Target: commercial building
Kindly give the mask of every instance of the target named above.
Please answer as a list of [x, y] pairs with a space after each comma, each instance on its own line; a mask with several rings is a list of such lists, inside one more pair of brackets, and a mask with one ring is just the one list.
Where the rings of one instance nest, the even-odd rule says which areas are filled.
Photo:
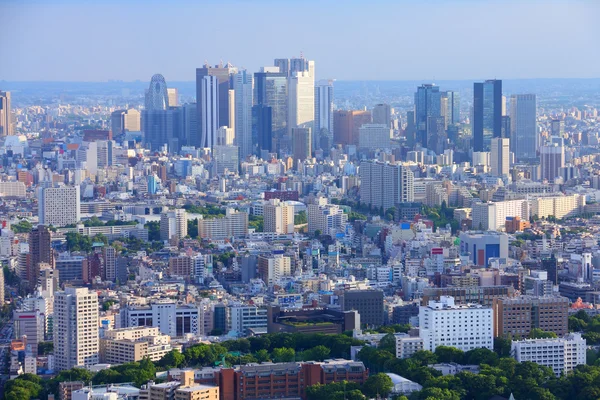
[[492, 138], [491, 143], [491, 152], [490, 156], [491, 166], [491, 173], [493, 176], [502, 177], [508, 176], [510, 171], [510, 139], [506, 138]]
[[8, 136], [13, 134], [13, 129], [11, 111], [11, 93], [7, 91], [0, 91], [0, 137]]
[[249, 335], [251, 330], [256, 332], [259, 331], [267, 332], [267, 309], [255, 306], [233, 305], [227, 308], [228, 313], [228, 317], [227, 319], [229, 324], [228, 329], [229, 332], [234, 332], [241, 336]]
[[321, 80], [316, 83], [315, 88], [315, 121], [313, 134], [318, 148], [320, 148], [327, 153], [332, 146], [333, 142], [334, 125], [333, 118], [333, 105], [334, 91], [333, 80], [329, 79], [330, 80]]
[[137, 132], [141, 130], [141, 115], [139, 111], [132, 108], [133, 109], [121, 110], [117, 110], [111, 113], [111, 127], [112, 135], [115, 136], [129, 132]]
[[518, 200], [510, 200], [495, 202], [476, 203], [472, 204], [472, 225], [474, 229], [495, 231], [504, 229], [507, 218], [513, 217], [517, 217], [528, 222], [530, 215], [530, 204], [528, 200], [520, 199]]
[[81, 219], [80, 214], [80, 189], [78, 185], [73, 186], [58, 185], [50, 187], [40, 187], [38, 190], [38, 208], [39, 224], [44, 225], [51, 225], [55, 227], [60, 227], [71, 224], [75, 224]]
[[223, 239], [233, 237], [245, 237], [248, 233], [248, 213], [227, 208], [225, 217], [221, 218], [201, 219], [198, 220], [198, 234], [200, 238], [215, 239]]
[[360, 329], [360, 316], [356, 310], [350, 311], [341, 311], [337, 309], [332, 309], [320, 307], [303, 307], [300, 309], [288, 309], [278, 306], [267, 306], [268, 326], [268, 333], [287, 332], [318, 333], [337, 334], [356, 329]]
[[179, 240], [187, 236], [187, 212], [183, 209], [175, 209], [161, 214], [160, 223], [160, 230], [161, 240]]
[[505, 229], [506, 233], [513, 233], [522, 231], [528, 228], [530, 228], [531, 224], [528, 220], [522, 220], [519, 216], [511, 217], [506, 216]]
[[373, 124], [380, 124], [384, 125], [389, 128], [391, 128], [391, 106], [388, 104], [382, 103], [380, 104], [376, 104], [373, 108], [372, 114]]
[[428, 133], [435, 131], [431, 125], [437, 123], [437, 118], [442, 117], [441, 106], [441, 93], [438, 86], [431, 84], [423, 84], [417, 88], [414, 99], [415, 109], [416, 141], [421, 143], [422, 147], [428, 147], [429, 142]]
[[[314, 61], [306, 60], [300, 69], [290, 73], [288, 80], [288, 124], [289, 134], [293, 135], [291, 130], [295, 128], [306, 128], [310, 134], [314, 133], [315, 110], [315, 73], [314, 71], [315, 65]], [[309, 144], [309, 153], [316, 148], [314, 137]]]
[[434, 351], [439, 346], [450, 346], [466, 351], [476, 348], [484, 348], [493, 349], [493, 315], [492, 308], [479, 305], [455, 305], [454, 298], [442, 296], [440, 301], [429, 301], [428, 306], [420, 306], [419, 317], [419, 335], [424, 340], [424, 350]]
[[45, 315], [44, 310], [13, 310], [14, 331], [14, 335], [16, 338], [27, 337], [27, 345], [31, 345], [31, 350], [33, 355], [37, 355], [37, 347], [40, 342], [44, 341], [45, 327]]
[[53, 331], [55, 364], [57, 372], [77, 367], [87, 367], [97, 364], [99, 360], [98, 321], [98, 296], [96, 292], [92, 292], [85, 288], [66, 287], [65, 291], [56, 293], [54, 299]]
[[539, 146], [539, 139], [537, 125], [537, 114], [536, 95], [532, 94], [511, 95], [510, 114], [510, 141], [511, 149], [517, 162], [538, 161], [537, 151]]
[[487, 80], [484, 82], [478, 82], [474, 83], [473, 122], [473, 151], [478, 152], [485, 152], [490, 151], [492, 137], [493, 138], [501, 137], [502, 125], [502, 110], [503, 106], [502, 91], [502, 80]]
[[349, 145], [359, 145], [359, 129], [362, 125], [371, 123], [372, 119], [371, 112], [367, 111], [353, 110], [348, 111], [346, 110], [335, 110], [333, 116], [334, 120], [333, 124], [334, 124], [333, 138], [334, 144]]
[[132, 328], [124, 328], [106, 331], [103, 338], [99, 342], [99, 348], [100, 362], [114, 364], [118, 364], [139, 361], [147, 357], [152, 361], [157, 361], [176, 347], [170, 345], [171, 340], [170, 336], [161, 334], [158, 327], [134, 327]]
[[361, 323], [371, 326], [380, 326], [384, 323], [383, 314], [383, 292], [379, 290], [346, 290], [339, 294], [339, 303], [343, 311], [357, 310], [359, 314]]
[[239, 147], [240, 151], [240, 157], [243, 159], [252, 154], [253, 143], [252, 142], [252, 117], [253, 95], [253, 76], [245, 70], [241, 70], [237, 74], [233, 75], [233, 86], [235, 94], [235, 123], [234, 127], [235, 131], [235, 145]]
[[492, 231], [483, 232], [481, 231], [470, 231], [468, 232], [461, 232], [459, 236], [460, 240], [460, 252], [465, 255], [469, 255], [473, 264], [478, 266], [487, 267], [490, 258], [508, 258], [508, 235], [500, 232]]
[[51, 244], [52, 233], [47, 226], [40, 225], [37, 227], [33, 228], [29, 235], [29, 253], [26, 277], [29, 283], [29, 287], [32, 291], [36, 287], [40, 273], [40, 264], [46, 264], [52, 267], [54, 266], [54, 253]]
[[292, 150], [292, 154], [295, 166], [297, 162], [302, 162], [311, 157], [312, 152], [311, 148], [312, 144], [312, 138], [311, 140], [312, 132], [310, 128], [295, 127], [297, 128], [291, 128]]
[[213, 151], [214, 171], [214, 175], [221, 175], [227, 173], [239, 174], [239, 154], [240, 150], [238, 146], [226, 145], [225, 146], [219, 145], [215, 145], [212, 147]]
[[191, 334], [195, 335], [199, 334], [199, 312], [197, 306], [187, 305], [178, 305], [173, 302], [160, 302], [145, 306], [129, 306], [121, 309], [121, 322], [123, 327], [158, 327], [161, 334], [173, 337], [181, 337], [187, 334]]
[[294, 233], [294, 206], [276, 199], [272, 199], [263, 206], [264, 226], [264, 232], [273, 232], [283, 234], [290, 234]]
[[67, 252], [59, 254], [55, 261], [55, 267], [59, 272], [59, 281], [60, 283], [76, 281], [83, 279], [83, 273], [85, 256], [73, 255]]
[[367, 150], [386, 149], [391, 149], [391, 139], [392, 131], [390, 127], [383, 124], [364, 124], [359, 129], [359, 148]]
[[497, 298], [493, 300], [494, 318], [494, 337], [510, 335], [524, 337], [528, 336], [532, 328], [538, 328], [544, 331], [554, 332], [558, 335], [565, 335], [568, 331], [568, 316], [569, 298], [558, 296], [546, 296], [542, 297], [526, 296], [519, 296], [511, 298]]
[[557, 377], [565, 375], [574, 370], [577, 365], [586, 365], [586, 340], [578, 333], [571, 333], [562, 338], [546, 339], [538, 339], [512, 340], [511, 352], [512, 356], [519, 362], [533, 362], [537, 364], [551, 368]]
[[540, 157], [541, 179], [550, 182], [554, 182], [556, 178], [560, 176], [561, 167], [562, 169], [565, 165], [565, 149], [561, 138], [560, 141], [544, 145], [540, 147]]

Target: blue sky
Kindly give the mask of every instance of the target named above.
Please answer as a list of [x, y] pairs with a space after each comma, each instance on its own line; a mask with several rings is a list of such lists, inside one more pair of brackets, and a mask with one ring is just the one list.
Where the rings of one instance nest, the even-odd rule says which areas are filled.
[[316, 62], [317, 78], [333, 78], [341, 80], [422, 80], [502, 78], [573, 78], [600, 77], [599, 25], [600, 0], [414, 0], [409, 1], [255, 0], [205, 0], [201, 1], [111, 0], [0, 0], [0, 80], [65, 80], [69, 81], [148, 80], [155, 73], [162, 73], [168, 81], [195, 80], [195, 68], [207, 61], [214, 65], [221, 60], [254, 71], [263, 65], [271, 65], [274, 58], [304, 55]]

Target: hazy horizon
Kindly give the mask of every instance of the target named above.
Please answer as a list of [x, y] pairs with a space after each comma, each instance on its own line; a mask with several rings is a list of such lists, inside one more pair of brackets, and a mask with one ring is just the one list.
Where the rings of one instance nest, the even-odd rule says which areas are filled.
[[195, 69], [206, 62], [213, 65], [223, 61], [254, 72], [261, 66], [271, 65], [275, 58], [304, 56], [315, 61], [317, 79], [332, 78], [342, 81], [421, 81], [425, 82], [500, 79], [600, 79], [600, 54], [597, 50], [600, 27], [594, 20], [600, 13], [600, 2], [593, 0], [556, 0], [498, 1], [455, 0], [347, 2], [290, 1], [260, 0], [249, 2], [239, 0], [207, 1], [200, 4], [183, 0], [170, 2], [134, 0], [124, 3], [114, 0], [107, 0], [99, 4], [85, 0], [0, 0], [0, 25], [7, 34], [0, 35], [0, 47], [5, 58], [0, 64], [0, 81], [21, 82], [67, 82], [148, 81], [154, 73], [162, 73], [169, 82], [190, 82], [195, 80]]

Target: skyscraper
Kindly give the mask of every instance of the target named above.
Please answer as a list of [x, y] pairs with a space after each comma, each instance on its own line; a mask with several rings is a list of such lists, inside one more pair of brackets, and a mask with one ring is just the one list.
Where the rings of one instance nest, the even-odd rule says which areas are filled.
[[[314, 61], [303, 60], [306, 62], [296, 66], [291, 63], [291, 74], [288, 80], [288, 133], [291, 137], [291, 129], [296, 128], [306, 128], [310, 129], [311, 133], [314, 132], [315, 110], [315, 96], [314, 65]], [[317, 148], [317, 144], [314, 137], [311, 145], [312, 149]], [[305, 64], [308, 68], [306, 70], [302, 69], [296, 70], [296, 68], [303, 68]]]
[[538, 137], [537, 126], [537, 118], [536, 95], [532, 94], [522, 94], [520, 95], [512, 95], [510, 106], [510, 119], [511, 127], [510, 131], [511, 137], [511, 149], [515, 156], [516, 162], [530, 161], [537, 160]]
[[78, 185], [72, 186], [60, 185], [56, 184], [55, 186], [47, 187], [42, 186], [38, 188], [38, 209], [39, 223], [43, 225], [52, 225], [56, 227], [60, 227], [79, 222], [80, 218], [80, 188]]
[[507, 138], [493, 138], [491, 142], [491, 172], [493, 176], [501, 177], [509, 175], [510, 169], [510, 140]]
[[240, 148], [240, 154], [243, 159], [252, 154], [252, 117], [253, 95], [253, 77], [246, 70], [242, 70], [234, 75], [235, 107], [235, 145]]
[[167, 110], [169, 107], [169, 99], [166, 82], [164, 78], [161, 74], [156, 74], [152, 76], [149, 88], [146, 92], [145, 97], [145, 110]]
[[[217, 117], [216, 127], [225, 126], [230, 126], [229, 119], [229, 90], [233, 88], [230, 85], [230, 76], [238, 71], [232, 65], [228, 64], [224, 66], [220, 64], [214, 67], [205, 64], [202, 68], [196, 68], [196, 92], [198, 127], [198, 134], [201, 136], [190, 145], [198, 147], [211, 147], [206, 145], [207, 141], [203, 133], [203, 126], [206, 126], [204, 119], [208, 117], [212, 118]], [[212, 116], [206, 116], [204, 113], [212, 108], [208, 108], [204, 105], [206, 90], [202, 88], [207, 82], [204, 78], [208, 76], [215, 78], [207, 81], [216, 86], [217, 95], [212, 97], [217, 97], [217, 109]]]
[[446, 125], [455, 125], [460, 123], [460, 96], [459, 92], [453, 91], [446, 91], [444, 93], [446, 100], [447, 98], [446, 105], [445, 115], [446, 121]]
[[13, 133], [11, 111], [11, 93], [7, 91], [6, 92], [0, 91], [0, 137], [3, 136], [12, 135]]
[[333, 127], [333, 99], [334, 93], [333, 80], [321, 80], [316, 83], [315, 90], [315, 127], [314, 132], [318, 146], [327, 153], [332, 145], [334, 128]]
[[561, 141], [559, 142], [555, 142], [544, 145], [540, 148], [541, 174], [541, 180], [547, 180], [550, 182], [554, 182], [555, 178], [560, 175], [560, 170], [565, 164], [565, 157], [564, 146]]
[[[254, 104], [257, 109], [253, 108], [253, 143], [260, 144], [261, 147], [256, 149], [255, 153], [259, 154], [261, 149], [266, 149], [268, 133], [271, 135], [271, 144], [269, 144], [269, 151], [277, 151], [283, 141], [285, 145], [291, 147], [291, 141], [285, 141], [287, 130], [288, 108], [288, 86], [287, 75], [278, 71], [277, 67], [263, 67], [260, 72], [254, 74]], [[268, 128], [269, 121], [270, 119], [270, 131]]]
[[52, 234], [48, 227], [41, 225], [33, 229], [29, 234], [29, 257], [27, 267], [27, 278], [30, 290], [34, 290], [37, 284], [38, 278], [40, 274], [40, 263], [46, 263], [53, 267], [54, 263], [53, 250], [51, 244], [51, 236]]
[[372, 120], [371, 112], [360, 110], [352, 110], [348, 111], [344, 110], [336, 110], [333, 115], [334, 123], [334, 129], [333, 138], [334, 144], [351, 145], [359, 145], [359, 128], [365, 124], [370, 124]]
[[64, 292], [55, 293], [54, 304], [54, 349], [55, 363], [57, 371], [67, 370], [76, 367], [89, 367], [99, 363], [98, 313], [98, 294], [85, 288], [66, 287]]
[[299, 161], [303, 161], [311, 156], [311, 133], [312, 133], [310, 128], [302, 128], [298, 127], [296, 128], [292, 128], [292, 150], [294, 165]]
[[502, 80], [487, 80], [483, 82], [474, 83], [473, 125], [473, 152], [490, 151], [491, 139], [494, 137], [501, 137], [502, 131]]
[[167, 92], [168, 96], [169, 106], [174, 107], [179, 105], [179, 99], [178, 90], [175, 88], [167, 88]]
[[164, 78], [161, 74], [157, 74], [152, 77], [149, 88], [146, 92], [145, 104], [145, 108], [142, 112], [142, 130], [144, 134], [144, 142], [151, 150], [155, 151], [159, 150], [166, 144], [170, 151], [178, 151], [184, 141], [181, 113], [181, 109], [177, 107], [170, 107], [167, 86]]
[[372, 113], [372, 120], [373, 124], [381, 124], [385, 125], [391, 129], [391, 108], [389, 104], [378, 104], [374, 106]]
[[219, 112], [221, 108], [219, 103], [220, 87], [219, 81], [217, 77], [212, 75], [207, 75], [201, 78], [200, 89], [200, 96], [197, 100], [201, 107], [198, 115], [201, 116], [200, 126], [201, 142], [199, 147], [204, 148], [212, 148], [216, 143], [216, 139], [217, 131], [220, 126], [228, 126], [227, 124], [223, 125], [219, 125], [220, 116]]
[[112, 135], [115, 136], [126, 132], [133, 131], [140, 131], [140, 112], [135, 109], [130, 109], [126, 110], [120, 110], [114, 111], [111, 115], [111, 125]]
[[423, 84], [417, 88], [417, 92], [415, 94], [415, 122], [417, 131], [416, 136], [416, 141], [421, 143], [423, 147], [428, 147], [428, 141], [427, 132], [430, 131], [430, 122], [437, 120], [429, 118], [436, 118], [441, 117], [441, 94], [438, 87], [433, 84]]

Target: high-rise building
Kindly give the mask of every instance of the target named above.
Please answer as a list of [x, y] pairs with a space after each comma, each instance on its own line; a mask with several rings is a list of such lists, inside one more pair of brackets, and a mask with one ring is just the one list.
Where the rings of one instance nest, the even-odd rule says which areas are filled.
[[174, 107], [170, 107], [166, 83], [164, 78], [161, 74], [157, 74], [152, 77], [149, 88], [146, 92], [145, 103], [145, 108], [142, 112], [142, 127], [144, 142], [151, 150], [156, 151], [160, 150], [167, 144], [169, 151], [178, 151], [184, 141], [181, 113], [180, 108]]
[[169, 104], [170, 107], [174, 107], [179, 106], [179, 100], [178, 89], [174, 88], [167, 88], [167, 92]]
[[187, 212], [183, 209], [176, 209], [162, 213], [160, 221], [160, 230], [161, 240], [173, 240], [171, 239], [179, 240], [187, 236]]
[[334, 126], [333, 139], [334, 144], [350, 145], [354, 145], [358, 146], [359, 142], [359, 130], [362, 125], [372, 123], [372, 116], [370, 111], [352, 110], [348, 111], [344, 110], [336, 110], [333, 115], [334, 123], [333, 121]]
[[40, 273], [40, 263], [44, 263], [53, 266], [54, 264], [53, 250], [51, 244], [51, 238], [52, 234], [47, 226], [40, 225], [33, 229], [29, 234], [29, 261], [27, 267], [27, 279], [31, 290], [35, 289]]
[[361, 202], [374, 208], [386, 210], [401, 203], [409, 203], [414, 201], [414, 175], [409, 168], [401, 165], [367, 161], [365, 161], [360, 164], [359, 172], [361, 180], [360, 193]]
[[219, 124], [220, 119], [220, 113], [221, 106], [219, 97], [221, 93], [221, 84], [217, 76], [211, 75], [206, 75], [201, 78], [200, 83], [200, 89], [199, 98], [197, 98], [197, 104], [201, 104], [199, 114], [201, 141], [199, 148], [211, 148], [217, 144], [216, 138], [217, 132], [220, 126], [229, 126]]
[[560, 169], [565, 166], [565, 154], [564, 147], [561, 142], [550, 143], [540, 147], [541, 177], [542, 180], [548, 180], [548, 182], [554, 182], [556, 177], [560, 176]]
[[[310, 129], [311, 133], [314, 132], [315, 112], [315, 94], [314, 65], [314, 61], [306, 61], [307, 66], [307, 70], [300, 70], [291, 72], [288, 82], [288, 134], [291, 138], [293, 128], [306, 128]], [[311, 151], [318, 147], [314, 137], [311, 144]]]
[[389, 104], [378, 104], [373, 107], [372, 113], [372, 119], [373, 124], [382, 124], [391, 129], [391, 108]]
[[282, 145], [291, 147], [291, 141], [286, 142], [288, 113], [288, 83], [287, 74], [279, 72], [278, 67], [263, 67], [260, 72], [254, 73], [254, 106], [252, 111], [253, 115], [253, 143], [258, 144], [254, 152], [259, 155], [261, 149], [267, 149], [268, 144], [268, 151], [277, 151]]
[[586, 365], [586, 349], [587, 351], [586, 339], [582, 338], [581, 333], [571, 333], [561, 338], [524, 339], [512, 341], [511, 348], [511, 353], [518, 362], [532, 362], [552, 369], [556, 376], [566, 375], [574, 370], [577, 365]]
[[546, 331], [553, 332], [560, 336], [568, 333], [568, 320], [569, 298], [558, 296], [546, 296], [542, 297], [526, 296], [521, 296], [509, 298], [494, 298], [493, 303], [494, 317], [495, 321], [494, 326], [494, 336], [516, 336], [527, 337], [533, 328], [538, 328]]
[[156, 74], [152, 76], [149, 88], [145, 94], [145, 110], [166, 110], [170, 107], [169, 99], [166, 82], [164, 77], [160, 74]]
[[327, 204], [327, 199], [321, 198], [314, 203], [307, 206], [308, 231], [312, 234], [317, 230], [326, 235], [331, 235], [333, 238], [338, 232], [342, 232], [347, 222], [347, 214], [339, 206], [331, 204]]
[[102, 248], [103, 268], [103, 278], [107, 281], [115, 282], [117, 277], [116, 249], [111, 246], [105, 246]]
[[253, 76], [245, 70], [240, 70], [233, 78], [234, 82], [233, 85], [235, 93], [235, 145], [240, 148], [240, 157], [244, 159], [253, 153], [252, 130], [253, 83]]
[[491, 165], [491, 172], [493, 176], [501, 177], [508, 176], [510, 171], [510, 139], [506, 138], [493, 138], [491, 142], [491, 153], [490, 157]]
[[517, 162], [530, 161], [537, 160], [538, 141], [536, 95], [532, 94], [523, 94], [519, 95], [512, 95], [510, 109], [510, 138], [511, 150], [514, 154]]
[[80, 188], [78, 185], [72, 186], [58, 185], [50, 187], [42, 187], [38, 188], [38, 209], [39, 223], [45, 225], [51, 225], [55, 227], [62, 227], [66, 225], [74, 224], [80, 221]]
[[98, 310], [98, 296], [96, 292], [83, 288], [66, 287], [64, 292], [55, 293], [54, 304], [53, 332], [54, 342], [54, 352], [56, 371], [60, 371], [78, 367], [89, 367], [99, 363]]
[[361, 324], [362, 323], [372, 326], [379, 326], [383, 324], [384, 320], [383, 292], [380, 290], [346, 290], [341, 294], [339, 296], [339, 301], [342, 311], [348, 311], [355, 310], [359, 312]]
[[373, 123], [374, 124], [363, 124], [359, 129], [359, 148], [368, 150], [383, 149], [391, 149], [391, 137], [392, 133], [390, 125]]
[[273, 232], [283, 234], [290, 234], [294, 233], [294, 207], [286, 202], [282, 202], [278, 199], [272, 199], [263, 206], [264, 226], [264, 232]]
[[11, 111], [11, 93], [7, 91], [0, 91], [0, 137], [3, 136], [12, 135], [13, 131]]
[[234, 145], [235, 139], [235, 133], [233, 128], [225, 127], [227, 126], [223, 126], [218, 128], [216, 138], [215, 144], [221, 146], [230, 146]]
[[[229, 64], [225, 65], [220, 64], [214, 67], [205, 64], [202, 68], [196, 68], [196, 97], [198, 128], [199, 137], [189, 145], [199, 147], [211, 147], [212, 145], [207, 146], [207, 139], [204, 135], [204, 127], [213, 125], [217, 128], [221, 126], [231, 126], [229, 122], [229, 90], [232, 89], [230, 82], [230, 76], [238, 70]], [[211, 107], [206, 107], [204, 103], [207, 99], [212, 102]], [[210, 118], [210, 124], [206, 125], [205, 118]], [[207, 76], [213, 77], [213, 79], [205, 80]], [[205, 115], [208, 111], [212, 115]], [[212, 105], [216, 105], [214, 111]], [[214, 89], [218, 94], [213, 93]], [[206, 96], [210, 93], [210, 97]]]
[[564, 124], [565, 126], [564, 120], [561, 120], [555, 119], [551, 121], [550, 132], [551, 136], [556, 137], [564, 137]]
[[483, 82], [474, 83], [473, 123], [473, 151], [478, 152], [490, 150], [492, 137], [501, 137], [502, 129], [502, 80], [487, 80]]
[[272, 285], [278, 282], [282, 278], [291, 276], [292, 272], [291, 263], [291, 258], [283, 255], [283, 252], [279, 250], [270, 255], [262, 255], [258, 257], [257, 270], [259, 279], [262, 279], [265, 284]]
[[303, 128], [297, 127], [292, 129], [292, 151], [294, 162], [303, 161], [310, 157], [312, 153], [311, 148], [312, 139], [311, 141], [312, 133], [311, 128]]
[[226, 145], [224, 146], [218, 145], [213, 147], [214, 175], [221, 175], [228, 171], [229, 173], [233, 173], [237, 174], [239, 171], [239, 146]]
[[333, 103], [334, 91], [333, 80], [321, 80], [316, 83], [315, 90], [315, 128], [313, 132], [316, 137], [317, 147], [320, 148], [327, 153], [333, 144], [334, 121], [333, 120]]
[[111, 115], [111, 130], [113, 136], [119, 135], [131, 131], [133, 132], [140, 131], [141, 127], [140, 125], [141, 117], [140, 112], [135, 109], [129, 109], [127, 110], [120, 110], [114, 111]]
[[421, 143], [424, 147], [428, 146], [428, 141], [427, 132], [430, 131], [429, 124], [437, 118], [442, 116], [441, 111], [441, 94], [438, 87], [433, 84], [423, 84], [417, 88], [417, 92], [415, 94], [415, 121], [417, 133], [416, 134], [416, 141]]
[[453, 91], [446, 91], [441, 95], [447, 99], [445, 103], [446, 107], [445, 111], [446, 126], [451, 125], [455, 125], [460, 123], [460, 96], [459, 92]]
[[197, 108], [196, 103], [186, 103], [180, 107], [182, 120], [182, 139], [181, 144], [188, 146], [194, 146], [194, 143], [197, 143], [198, 133]]

